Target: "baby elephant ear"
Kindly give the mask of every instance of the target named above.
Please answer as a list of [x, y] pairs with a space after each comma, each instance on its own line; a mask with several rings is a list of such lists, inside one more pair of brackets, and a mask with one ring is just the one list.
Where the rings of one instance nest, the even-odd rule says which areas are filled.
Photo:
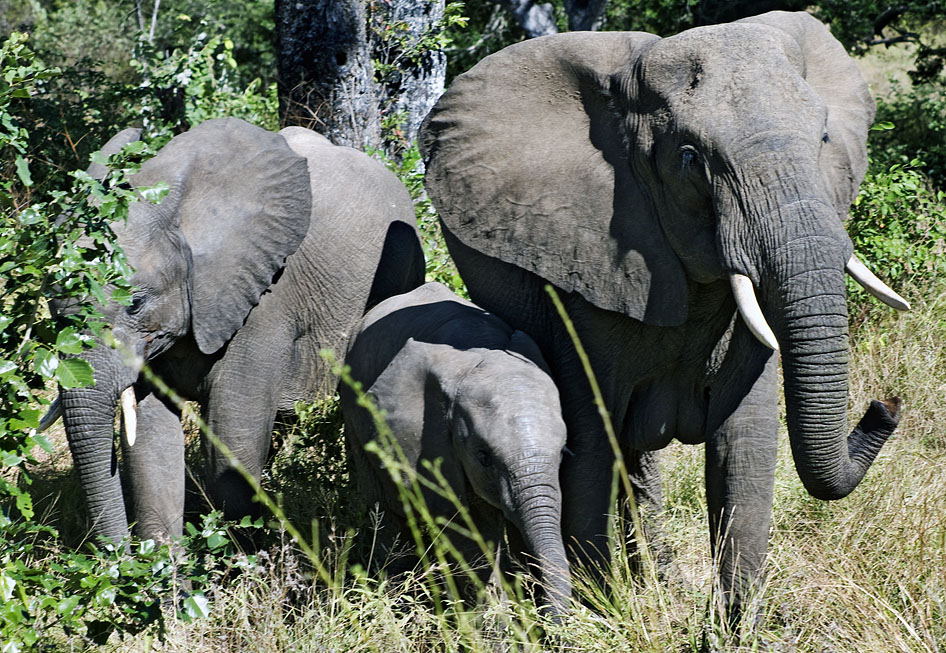
[[869, 128], [875, 116], [875, 104], [868, 87], [856, 64], [826, 26], [806, 12], [786, 12], [776, 11], [745, 19], [739, 22], [761, 23], [778, 29], [790, 35], [801, 49], [804, 64], [803, 75], [810, 87], [822, 97], [828, 105], [827, 138], [822, 148], [821, 165], [833, 191], [836, 210], [842, 219], [846, 218], [868, 165], [866, 142]]
[[169, 182], [173, 189], [156, 211], [168, 215], [163, 228], [171, 230], [178, 226], [193, 259], [190, 281], [192, 326], [199, 349], [206, 354], [216, 352], [242, 326], [248, 314], [307, 234], [312, 206], [307, 160], [296, 155], [281, 136], [234, 118], [208, 121], [171, 140], [157, 155], [145, 163], [134, 178], [135, 186]]
[[522, 331], [517, 330], [512, 333], [507, 347], [507, 351], [521, 355], [536, 364], [541, 370], [547, 374], [551, 374], [550, 369], [545, 360], [538, 346], [535, 342], [529, 335]]
[[[574, 32], [529, 40], [509, 47], [484, 59], [468, 72], [458, 77], [428, 116], [419, 139], [427, 164], [426, 185], [446, 229], [468, 247], [534, 273], [567, 292], [576, 291], [593, 304], [656, 325], [676, 325], [686, 320], [687, 288], [682, 266], [663, 235], [646, 185], [632, 172], [623, 135], [627, 109], [636, 110], [632, 69], [642, 53], [660, 39], [651, 34]], [[621, 94], [621, 102], [615, 102], [613, 94]]]

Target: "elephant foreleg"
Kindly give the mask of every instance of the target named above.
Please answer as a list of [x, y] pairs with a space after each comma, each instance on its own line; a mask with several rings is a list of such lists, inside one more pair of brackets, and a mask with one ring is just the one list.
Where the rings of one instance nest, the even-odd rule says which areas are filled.
[[135, 389], [137, 401], [137, 436], [133, 445], [129, 445], [126, 438], [122, 437], [124, 475], [131, 490], [133, 529], [136, 536], [164, 541], [182, 535], [185, 488], [185, 439], [178, 411], [164, 402], [147, 388], [137, 385]]
[[[206, 422], [213, 436], [226, 447], [227, 454], [213, 443], [205, 440], [208, 492], [214, 507], [222, 510], [226, 519], [238, 519], [247, 515], [260, 515], [261, 507], [254, 499], [255, 492], [242, 473], [259, 480], [268, 456], [277, 409], [287, 379], [293, 340], [291, 335], [268, 325], [248, 324], [232, 340], [224, 357], [215, 364], [211, 372], [205, 403]], [[244, 469], [241, 473], [235, 462]]]
[[[672, 552], [665, 539], [663, 525], [663, 502], [658, 452], [654, 451], [626, 450], [624, 454], [627, 470], [647, 548], [661, 577], [665, 577], [668, 569], [672, 564]], [[640, 556], [638, 539], [635, 535], [635, 526], [628, 501], [623, 501], [622, 509], [626, 543], [633, 562], [639, 561]]]
[[723, 610], [730, 625], [735, 624], [742, 614], [744, 602], [761, 581], [772, 510], [778, 429], [776, 386], [776, 356], [772, 355], [749, 391], [739, 402], [737, 407], [707, 439], [705, 473], [711, 544], [718, 570], [717, 577], [720, 592], [716, 606]]

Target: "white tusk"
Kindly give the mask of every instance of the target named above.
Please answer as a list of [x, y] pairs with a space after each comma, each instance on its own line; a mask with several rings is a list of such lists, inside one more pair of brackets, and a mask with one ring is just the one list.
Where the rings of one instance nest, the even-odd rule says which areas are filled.
[[46, 430], [56, 422], [63, 414], [61, 393], [60, 395], [58, 395], [50, 406], [46, 413], [41, 419], [36, 432], [40, 433]]
[[129, 386], [121, 395], [121, 406], [124, 428], [124, 432], [127, 444], [130, 447], [134, 445], [136, 440], [137, 424], [136, 401], [135, 393], [133, 387]]
[[778, 341], [766, 321], [758, 303], [751, 280], [743, 274], [731, 273], [730, 278], [731, 285], [740, 314], [753, 335], [764, 345], [775, 351], [779, 351]]
[[853, 253], [845, 267], [848, 274], [869, 293], [887, 305], [901, 311], [910, 311], [910, 304], [885, 284], [864, 264]]

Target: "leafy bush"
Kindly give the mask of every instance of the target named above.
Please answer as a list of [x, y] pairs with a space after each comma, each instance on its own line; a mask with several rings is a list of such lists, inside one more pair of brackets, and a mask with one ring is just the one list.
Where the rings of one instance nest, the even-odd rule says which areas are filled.
[[[92, 367], [74, 356], [91, 344], [86, 329], [99, 334], [103, 325], [95, 306], [111, 298], [130, 300], [129, 269], [119, 248], [114, 247], [110, 224], [125, 219], [132, 202], [159, 200], [162, 189], [132, 189], [126, 179], [152, 151], [143, 140], [129, 145], [106, 163], [112, 168], [102, 181], [80, 170], [68, 173], [36, 166], [43, 160], [33, 154], [26, 125], [39, 114], [24, 109], [40, 94], [52, 89], [60, 73], [37, 62], [23, 34], [13, 34], [0, 48], [0, 210], [0, 270], [4, 278], [0, 300], [0, 508], [0, 645], [4, 651], [16, 651], [65, 637], [77, 637], [91, 643], [104, 643], [113, 632], [162, 634], [165, 625], [162, 605], [186, 577], [195, 590], [182, 600], [180, 615], [187, 618], [206, 615], [207, 603], [200, 590], [231, 564], [223, 554], [233, 551], [218, 515], [205, 516], [201, 528], [190, 524], [183, 540], [168, 548], [151, 542], [91, 544], [89, 554], [62, 550], [56, 530], [36, 522], [25, 463], [35, 462], [35, 447], [53, 451], [48, 439], [36, 432], [49, 384], [70, 388], [92, 383]], [[269, 99], [256, 96], [253, 88], [238, 94], [213, 73], [215, 62], [225, 61], [232, 46], [217, 37], [148, 67], [162, 83], [179, 78], [189, 99], [184, 104], [184, 114], [199, 122], [214, 111], [261, 108], [256, 117], [264, 121]], [[75, 313], [54, 321], [43, 304], [52, 293], [77, 307]], [[127, 98], [131, 107], [136, 102], [154, 97], [138, 92]], [[153, 137], [167, 136], [167, 123], [158, 123]], [[56, 189], [56, 179], [66, 179], [65, 190]]]
[[914, 84], [907, 88], [896, 83], [887, 97], [878, 100], [877, 122], [895, 124], [895, 129], [882, 131], [872, 134], [871, 141], [872, 155], [878, 163], [905, 164], [925, 172], [934, 186], [941, 190], [946, 190], [946, 86], [942, 82], [934, 83]]
[[[932, 188], [928, 178], [921, 171], [924, 163], [915, 158], [906, 164], [895, 163], [887, 167], [873, 162], [854, 204], [847, 230], [854, 243], [857, 255], [893, 287], [914, 286], [923, 289], [932, 288], [946, 277], [946, 192]], [[863, 292], [857, 285], [850, 285], [854, 298], [865, 299]]]
[[132, 63], [141, 80], [137, 88], [129, 88], [126, 94], [126, 111], [128, 116], [139, 116], [157, 148], [173, 136], [212, 118], [236, 117], [270, 130], [278, 130], [278, 107], [275, 82], [263, 90], [259, 79], [252, 80], [243, 90], [239, 90], [231, 80], [231, 73], [238, 68], [233, 56], [235, 47], [231, 40], [220, 35], [209, 37], [202, 31], [189, 46], [166, 53], [151, 47], [146, 42], [140, 42]]

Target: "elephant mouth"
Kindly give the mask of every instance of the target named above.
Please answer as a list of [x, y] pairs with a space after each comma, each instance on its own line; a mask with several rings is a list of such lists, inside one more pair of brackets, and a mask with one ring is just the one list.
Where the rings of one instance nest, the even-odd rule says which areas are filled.
[[[751, 279], [740, 273], [730, 273], [730, 282], [739, 312], [752, 334], [765, 346], [779, 352], [780, 348], [777, 338], [766, 320], [760, 307]], [[845, 267], [846, 273], [870, 294], [892, 308], [902, 311], [910, 310], [909, 303], [885, 284], [862, 262], [852, 254]]]

